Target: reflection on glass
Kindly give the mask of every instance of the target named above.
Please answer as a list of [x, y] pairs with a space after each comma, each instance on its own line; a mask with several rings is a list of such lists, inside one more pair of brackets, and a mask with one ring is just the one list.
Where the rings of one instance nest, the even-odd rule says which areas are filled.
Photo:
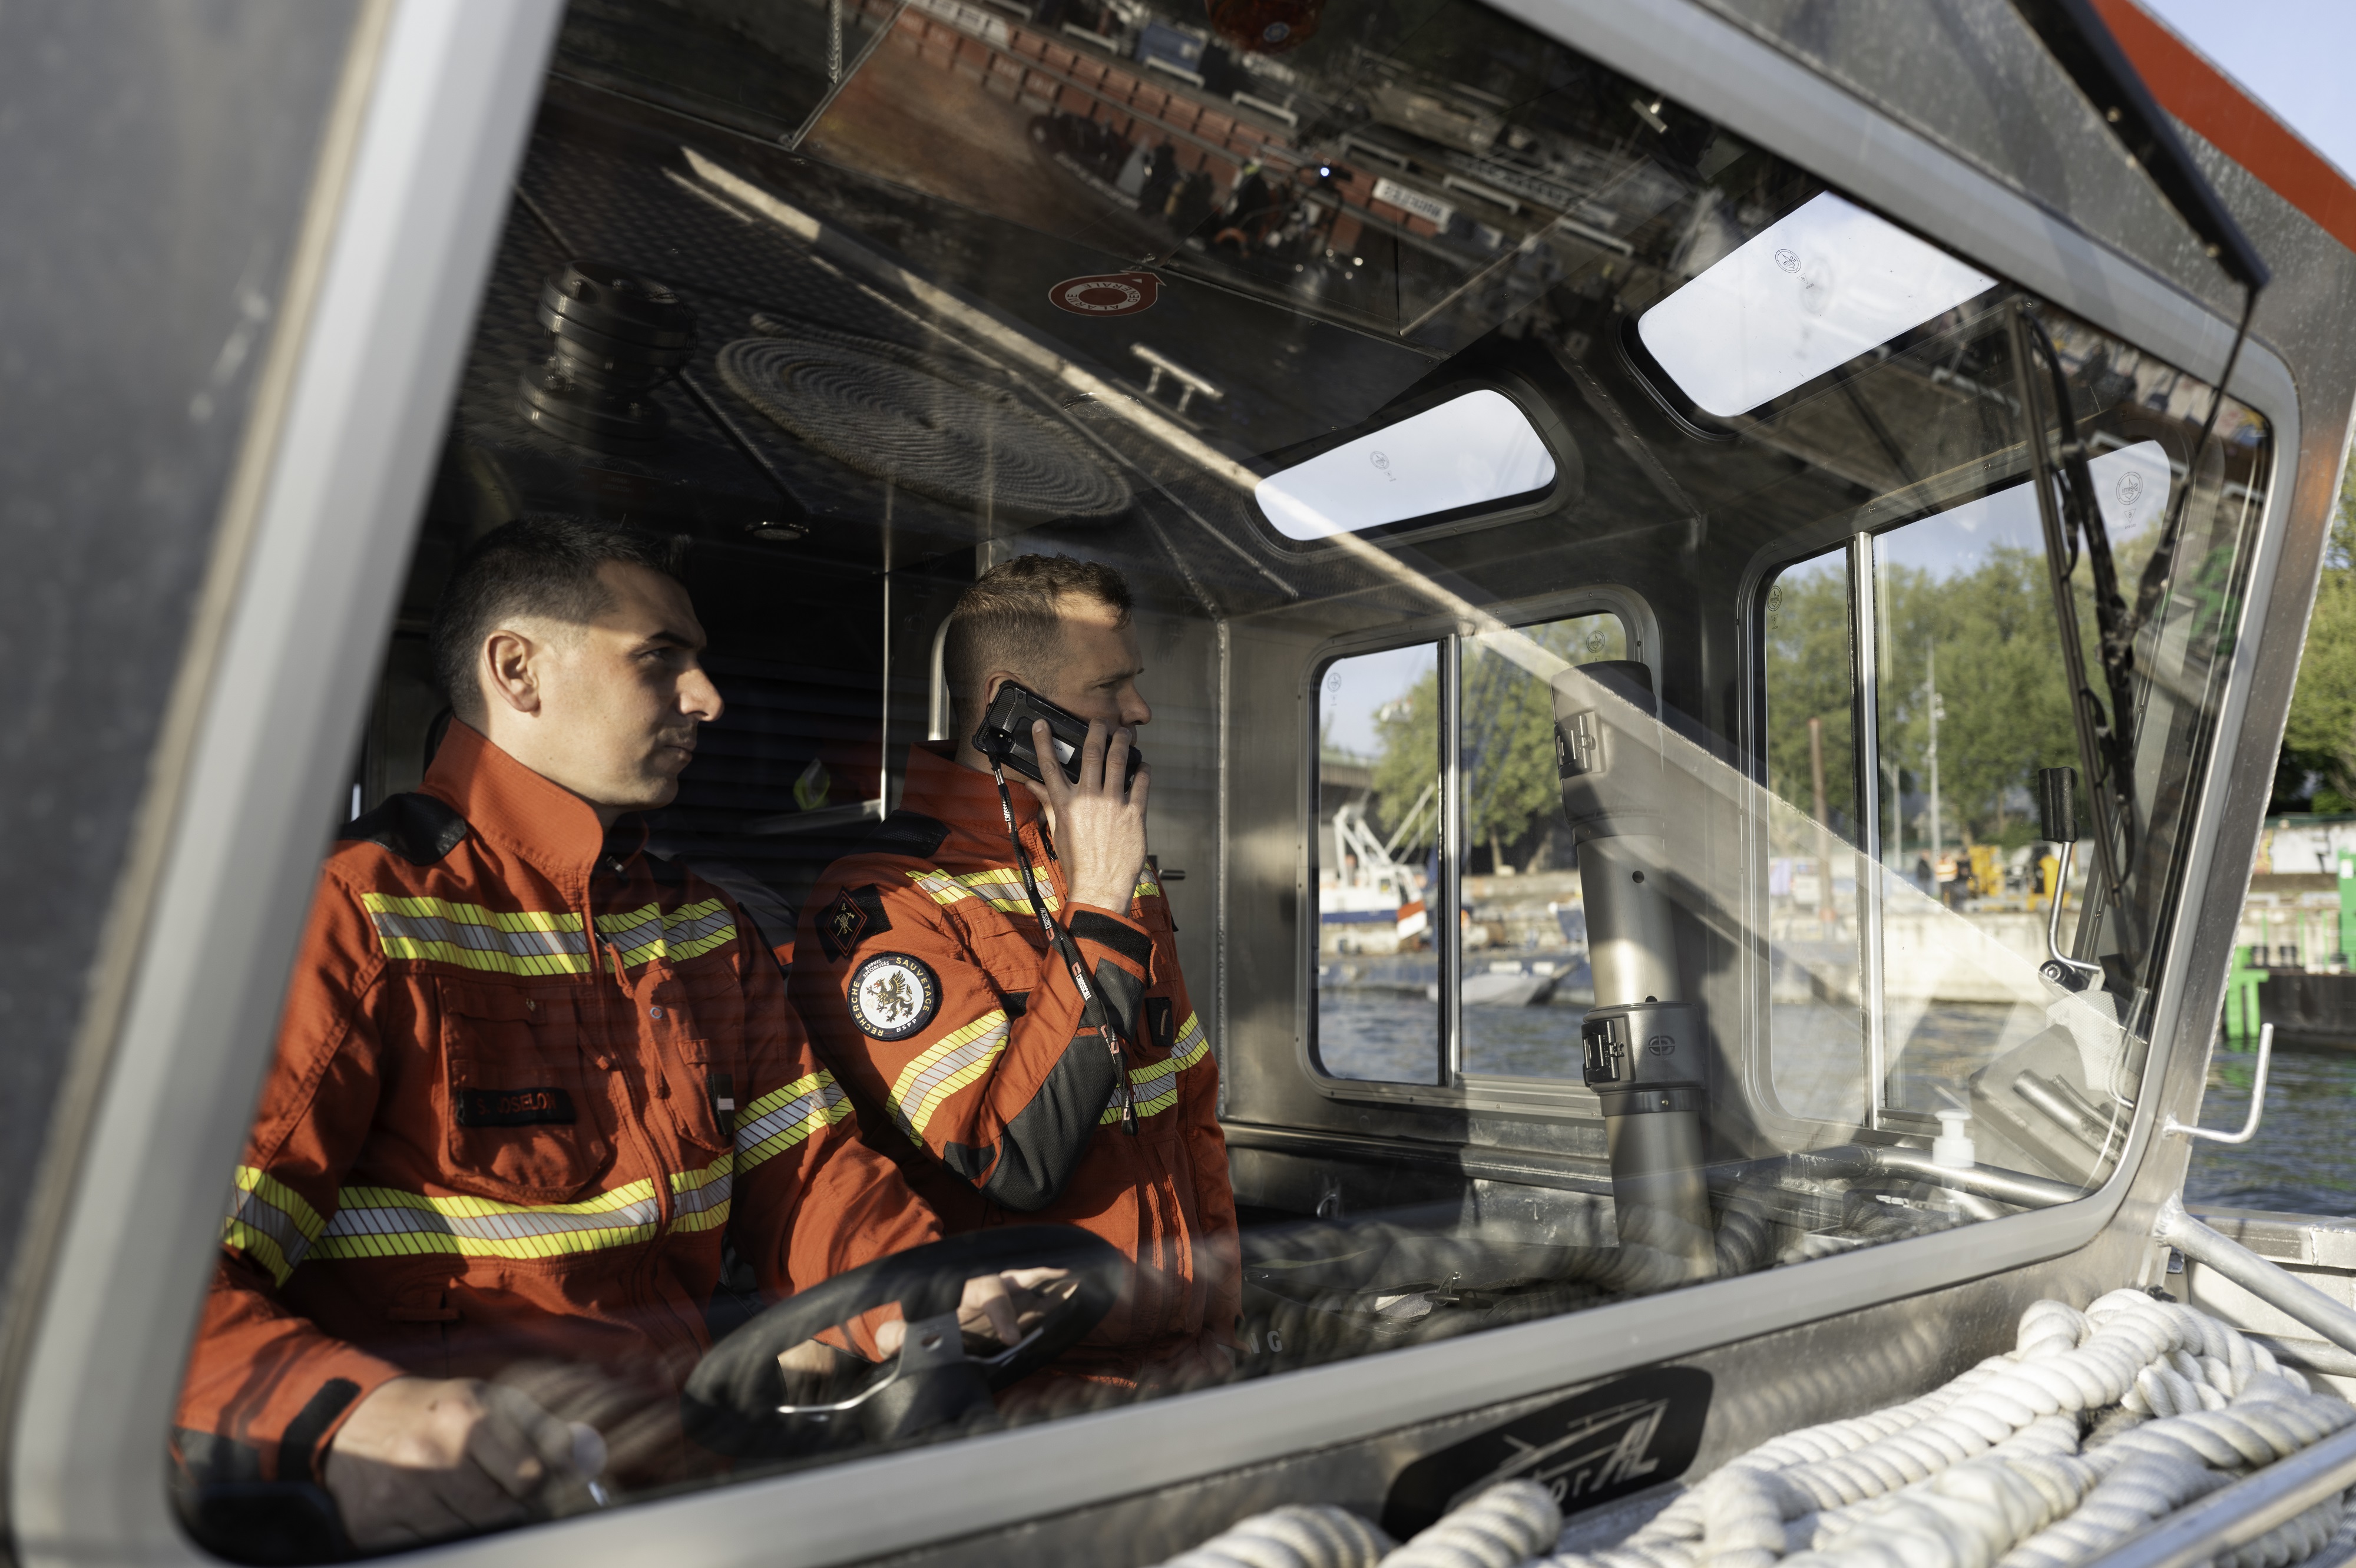
[[[2031, 487], [2019, 482], [1881, 534], [1874, 541], [1880, 812], [1885, 873], [1881, 923], [1888, 1104], [1924, 1114], [1963, 1104], [1974, 1075], [2083, 1009], [2038, 976], [2062, 847], [2041, 840], [2032, 791], [2038, 768], [2080, 764], [2054, 619], [2040, 519]], [[2150, 554], [2173, 483], [2165, 448], [2154, 439], [2117, 446], [2114, 437], [2089, 462], [2096, 504], [2122, 569], [2131, 579]], [[2095, 1157], [2113, 1133], [2115, 1106], [2101, 1077], [2074, 1048], [2030, 1077], [2030, 1094], [2066, 1112], [2061, 1123], [2074, 1157]], [[2062, 891], [2066, 934], [2083, 906], [2084, 877]], [[2083, 564], [2074, 584], [2083, 601], [2090, 595]], [[2080, 867], [2093, 859], [2090, 843], [2075, 852]], [[2087, 603], [2081, 622], [2090, 634], [2095, 620]]]
[[1996, 280], [1836, 195], [1826, 192], [1764, 229], [1642, 317], [1638, 329], [1645, 346], [1687, 395], [1709, 413], [1729, 417], [1746, 413], [1993, 288]]
[[[1560, 1078], [1580, 1076], [1579, 1017], [1594, 1002], [1579, 874], [1560, 806], [1550, 690], [1522, 647], [1519, 661], [1484, 638], [1473, 636], [1462, 642], [1462, 698], [1458, 707], [1459, 755], [1464, 780], [1467, 915], [1460, 927], [1460, 992], [1462, 1069], [1466, 1072]], [[1572, 665], [1628, 658], [1627, 637], [1618, 616], [1597, 614], [1516, 628], [1522, 638]]]
[[1557, 470], [1552, 456], [1525, 413], [1502, 393], [1485, 390], [1456, 398], [1261, 480], [1254, 494], [1266, 516], [1286, 538], [1309, 541], [1536, 494], [1553, 483]]
[[[871, 843], [939, 844], [875, 808], [907, 799], [907, 742], [948, 719], [927, 702], [943, 615], [981, 564], [1076, 552], [1127, 575], [1150, 703], [1154, 872], [1135, 897], [1168, 906], [1194, 1000], [1142, 1019], [1141, 1037], [1219, 1066], [1220, 1113], [1242, 1230], [1234, 1369], [1256, 1378], [1946, 1228], [2074, 1194], [2115, 1155], [2207, 786], [2271, 450], [2263, 422], [2229, 403], [2196, 461], [2212, 390], [2131, 347], [2014, 295], [1943, 312], [1779, 396], [1709, 443], [1651, 424], [1619, 329], [1826, 195], [1822, 181], [1471, 0], [1327, 0], [1314, 34], [1237, 38], [1164, 0], [1017, 10], [961, 1], [580, 1], [573, 8], [485, 292], [406, 603], [423, 613], [466, 542], [519, 512], [632, 521], [693, 538], [692, 598], [728, 707], [648, 832], [648, 854], [726, 889], [751, 961], [798, 931], [798, 977], [824, 969], [823, 941], [874, 930], [861, 884], [818, 897], [827, 868]], [[2101, 702], [2103, 649], [2131, 650], [2116, 897], [2073, 877], [2062, 939], [2104, 979], [2073, 1000], [2034, 981], [2046, 887], [2025, 785], [2039, 765], [2076, 764], [2007, 327], [2021, 307], [2055, 340], [2124, 596], [2108, 645], [2083, 563], [2075, 587]], [[1313, 554], [1277, 549], [1251, 489], [1319, 443], [1506, 378], [1567, 472], [1576, 453], [1590, 482], [1427, 551], [1344, 533]], [[646, 274], [693, 315], [692, 346], [638, 340], [630, 311], [601, 306], [642, 396], [610, 446], [571, 442], [519, 412], [519, 386], [547, 375], [546, 290], [583, 256]], [[1012, 1058], [996, 1030], [1044, 1014], [1022, 882], [939, 859], [887, 880], [937, 909], [1010, 916], [1005, 977], [933, 977], [968, 1035], [842, 1121], [900, 1159], [936, 1089]], [[1547, 693], [1564, 664], [1640, 657], [1668, 713], [1597, 696], [1595, 766], [1632, 743], [1664, 829], [1627, 853], [1620, 913], [1569, 874]], [[1676, 1136], [1607, 1139], [1567, 1085], [1582, 1030], [1590, 930], [1609, 982], [1652, 966], [1698, 1052], [1632, 1032], [1620, 1065], [1678, 1062]], [[760, 1469], [677, 1440], [679, 1363], [620, 1391], [586, 1351], [535, 1386], [610, 1443], [616, 1501], [638, 1495], [630, 1445], [660, 1438], [668, 1486]], [[405, 1368], [525, 1378], [496, 1328], [442, 1295], [470, 1261], [417, 1253], [417, 1295], [391, 1303], [381, 1342]], [[418, 780], [438, 695], [415, 615], [403, 613], [367, 731], [367, 805]], [[384, 934], [539, 962], [578, 912], [536, 902], [411, 913]], [[700, 1346], [765, 1305], [759, 1260], [736, 1255], [679, 1298], [612, 1306]], [[716, 1117], [787, 1115], [692, 1058], [640, 1110], [719, 1139]], [[635, 1177], [605, 1165], [529, 1202], [551, 1233], [597, 1233]], [[1950, 1096], [1967, 1103], [1980, 1162], [2034, 1180], [1960, 1197], [1928, 1147]], [[1605, 1180], [1712, 1205], [1708, 1246], [1652, 1247]], [[479, 1020], [500, 1039], [622, 1004], [604, 963], [545, 979], [568, 1005]], [[1045, 1401], [1009, 1371], [976, 1428], [1183, 1385], [1104, 1381]], [[1604, 582], [1643, 597], [1665, 630], [1655, 648], [1605, 615], [1526, 625]], [[687, 1254], [722, 1236], [666, 1187], [627, 1244]], [[940, 1437], [810, 1417], [796, 1465]], [[725, 1138], [677, 1175], [750, 1224], [761, 1164], [717, 1165]], [[926, 1194], [947, 1230], [975, 1235], [976, 1184], [944, 1160]], [[1464, 908], [1429, 911], [1442, 830], [1462, 841]], [[1304, 1018], [1298, 871], [1314, 867], [1314, 1010]], [[1313, 728], [1301, 722], [1298, 660], [1343, 638], [1357, 651], [1319, 671]], [[353, 1220], [293, 1273], [289, 1311], [323, 1288]], [[878, 1003], [923, 1009], [926, 974], [888, 963], [871, 975]], [[1443, 999], [1460, 1013], [1467, 1095], [1441, 1082]], [[436, 1192], [455, 1219], [509, 1247], [475, 1188]], [[685, 1026], [661, 1000], [683, 1051], [734, 1048], [739, 1024]], [[1703, 345], [1736, 381], [1756, 371], [1732, 337]], [[1440, 940], [1460, 941], [1462, 995], [1440, 997]], [[556, 1139], [552, 1123], [469, 1128], [476, 1138]], [[1442, 758], [1454, 755], [1462, 815], [1443, 822]], [[1471, 1144], [1497, 1153], [1474, 1183], [1448, 1155]], [[904, 902], [888, 950], [922, 960]], [[1772, 563], [1763, 618], [1737, 593]], [[230, 1357], [221, 1387], [270, 1374]], [[476, 993], [453, 968], [448, 1016]]]
[[1849, 647], [1853, 612], [1846, 551], [1837, 549], [1784, 570], [1768, 591], [1764, 653], [1768, 940], [1773, 1083], [1785, 1111], [1813, 1119], [1862, 1122], [1866, 1115], [1865, 1031], [1855, 843], [1861, 824], [1855, 790], [1854, 685]]
[[1440, 826], [1439, 644], [1427, 643], [1335, 660], [1319, 683], [1317, 870], [1317, 1050], [1325, 1071], [1341, 1078], [1431, 1083], [1439, 1071], [1438, 931], [1428, 909], [1428, 895], [1435, 889]]

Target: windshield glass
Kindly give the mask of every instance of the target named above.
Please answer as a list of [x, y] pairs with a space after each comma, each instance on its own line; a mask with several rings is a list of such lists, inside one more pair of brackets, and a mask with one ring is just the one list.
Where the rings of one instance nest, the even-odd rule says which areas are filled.
[[[2072, 1201], [2114, 1174], [2142, 1081], [2273, 456], [2265, 422], [2198, 381], [1909, 232], [1707, 117], [1469, 0], [1216, 0], [1207, 14], [1143, 0], [574, 3], [487, 283], [404, 598], [230, 1209], [171, 1449], [189, 1526], [231, 1557], [400, 1544], [1264, 1376], [1919, 1237]], [[434, 1390], [544, 1457], [498, 1498], [369, 1511]], [[1034, 717], [1128, 727], [1148, 782], [1031, 780]], [[2040, 816], [2055, 769], [2074, 769], [2074, 821]]]

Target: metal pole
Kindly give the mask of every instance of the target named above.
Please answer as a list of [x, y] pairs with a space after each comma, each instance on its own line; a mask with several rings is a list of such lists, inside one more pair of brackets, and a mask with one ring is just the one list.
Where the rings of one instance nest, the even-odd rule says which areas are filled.
[[1944, 853], [1938, 755], [1938, 724], [1942, 710], [1935, 682], [1935, 643], [1926, 644], [1926, 686], [1929, 731], [1928, 763], [1930, 795], [1930, 837], [1935, 896], [1936, 866]]
[[1823, 720], [1813, 715], [1807, 722], [1817, 843], [1818, 900], [1818, 919], [1828, 938], [1838, 918], [1833, 900], [1833, 875], [1831, 837], [1827, 823], [1828, 812], [1823, 750]]
[[2155, 1237], [2273, 1305], [2336, 1346], [2356, 1353], [2356, 1311], [2340, 1303], [2278, 1266], [2190, 1216], [2179, 1197], [2171, 1196], [2159, 1210], [2154, 1228]]

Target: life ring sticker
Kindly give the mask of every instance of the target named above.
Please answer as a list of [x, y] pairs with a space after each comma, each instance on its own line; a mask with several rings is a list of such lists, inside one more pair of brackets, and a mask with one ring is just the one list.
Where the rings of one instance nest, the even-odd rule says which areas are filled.
[[1053, 285], [1048, 292], [1049, 302], [1066, 312], [1089, 317], [1112, 317], [1134, 314], [1151, 307], [1158, 299], [1159, 279], [1154, 274], [1141, 272], [1085, 275], [1066, 279]]

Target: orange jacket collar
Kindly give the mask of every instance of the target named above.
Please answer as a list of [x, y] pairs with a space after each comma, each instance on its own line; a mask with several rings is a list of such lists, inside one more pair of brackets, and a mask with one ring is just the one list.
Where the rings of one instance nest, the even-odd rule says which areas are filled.
[[464, 722], [453, 722], [420, 788], [457, 810], [474, 832], [552, 876], [585, 882], [602, 854], [626, 860], [642, 846], [648, 833], [642, 818], [632, 815], [618, 820], [609, 840], [593, 808], [577, 795], [527, 768]]
[[[910, 747], [901, 808], [935, 818], [951, 828], [983, 835], [1003, 843], [1004, 825], [997, 786], [991, 774], [963, 766], [955, 760], [948, 743], [916, 743]], [[1039, 820], [1043, 809], [1020, 775], [1006, 781], [1018, 825], [1028, 827]]]

